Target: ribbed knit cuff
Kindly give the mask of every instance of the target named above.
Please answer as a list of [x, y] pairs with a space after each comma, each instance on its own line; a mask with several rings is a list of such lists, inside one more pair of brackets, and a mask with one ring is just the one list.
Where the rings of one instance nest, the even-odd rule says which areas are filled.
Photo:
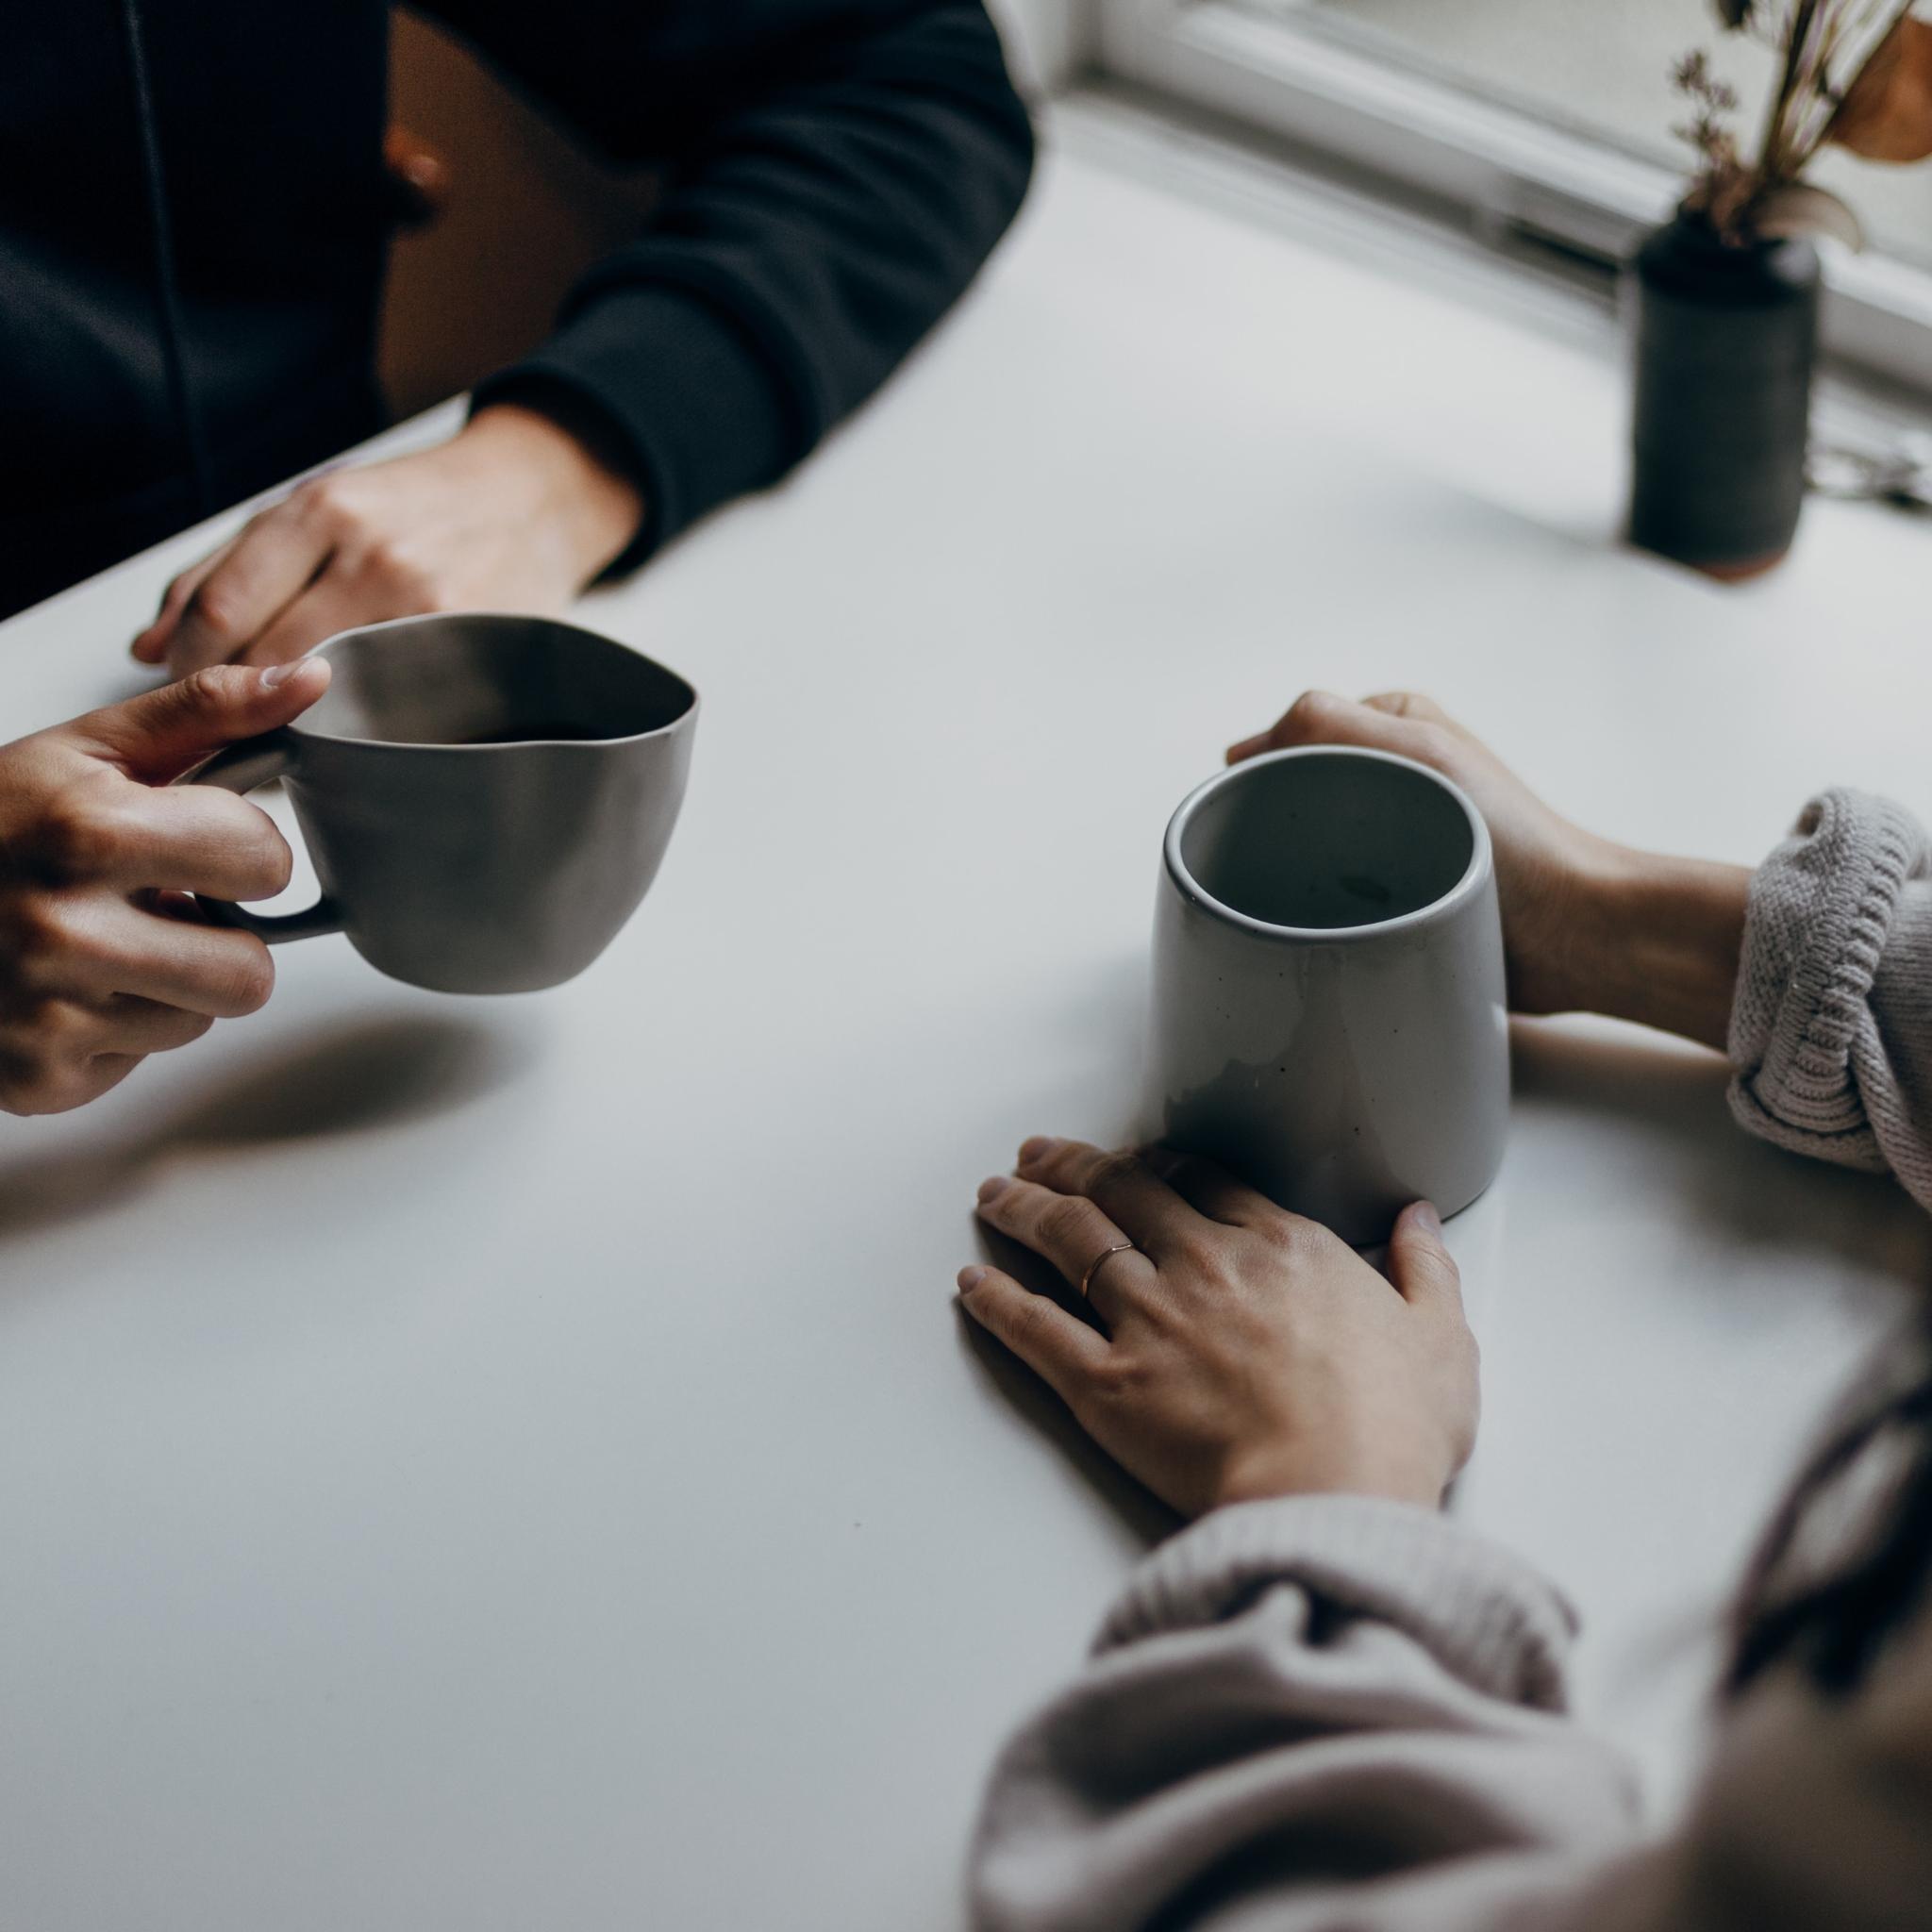
[[1924, 835], [1909, 814], [1889, 800], [1840, 787], [1808, 803], [1790, 838], [1774, 850], [1753, 877], [1728, 1043], [1735, 1074], [1730, 1090], [1731, 1110], [1745, 1128], [1788, 1148], [1874, 1170], [1887, 1166], [1855, 1075], [1854, 1048], [1861, 1027], [1870, 1026], [1868, 1000], [1906, 880], [1925, 867]]
[[1576, 1626], [1574, 1613], [1557, 1591], [1511, 1554], [1434, 1511], [1388, 1499], [1323, 1494], [1250, 1503], [1215, 1511], [1154, 1552], [1111, 1608], [1094, 1643], [1095, 1655], [1166, 1632], [1209, 1624], [1236, 1615], [1272, 1586], [1291, 1583], [1333, 1608], [1392, 1624], [1426, 1647], [1444, 1667], [1481, 1692], [1550, 1711], [1565, 1707], [1564, 1661]]
[[601, 290], [584, 299], [531, 356], [485, 380], [474, 393], [473, 409], [513, 399], [541, 408], [544, 391], [561, 388], [576, 404], [595, 409], [627, 457], [645, 495], [645, 520], [637, 538], [610, 568], [613, 575], [629, 571], [716, 505], [776, 480], [795, 458], [804, 436], [778, 378], [737, 322], [704, 297], [675, 287], [651, 284]]

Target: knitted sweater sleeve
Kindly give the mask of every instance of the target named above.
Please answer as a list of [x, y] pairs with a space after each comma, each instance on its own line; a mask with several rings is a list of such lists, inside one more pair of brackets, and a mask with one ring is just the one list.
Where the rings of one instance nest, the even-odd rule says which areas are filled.
[[1920, 1616], [1858, 1694], [1824, 1699], [1795, 1673], [1772, 1673], [1726, 1711], [1714, 1759], [1679, 1830], [1641, 1835], [1630, 1778], [1614, 1750], [1563, 1714], [1570, 1614], [1551, 1588], [1510, 1554], [1430, 1511], [1368, 1497], [1319, 1495], [1244, 1504], [1212, 1513], [1147, 1558], [1107, 1620], [1085, 1669], [1020, 1729], [996, 1766], [970, 1858], [975, 1932], [1896, 1932], [1926, 1925], [1932, 1875], [1932, 1616]]
[[1772, 853], [1753, 879], [1728, 1045], [1735, 1074], [1729, 1095], [1734, 1114], [1747, 1129], [1788, 1149], [1870, 1171], [1893, 1173], [1922, 1204], [1932, 1207], [1932, 892], [1925, 833], [1909, 814], [1890, 800], [1837, 788], [1807, 804], [1791, 836]]
[[1427, 1510], [1358, 1496], [1305, 1496], [1223, 1508], [1167, 1543], [1141, 1567], [1104, 1624], [1087, 1669], [1013, 1739], [995, 1772], [970, 1862], [974, 1920], [980, 1932], [1112, 1932], [1266, 1927], [1276, 1932], [1565, 1932], [1600, 1924], [1582, 1902], [1634, 1834], [1633, 1784], [1617, 1755], [1563, 1715], [1571, 1613], [1548, 1585], [1506, 1552]]

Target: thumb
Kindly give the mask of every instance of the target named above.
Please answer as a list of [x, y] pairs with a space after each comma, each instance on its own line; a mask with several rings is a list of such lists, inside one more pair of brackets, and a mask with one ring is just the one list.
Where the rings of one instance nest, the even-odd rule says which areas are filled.
[[1421, 1307], [1433, 1307], [1461, 1315], [1459, 1270], [1443, 1243], [1441, 1221], [1432, 1204], [1419, 1200], [1409, 1205], [1399, 1217], [1391, 1238], [1388, 1259], [1390, 1276], [1397, 1291], [1410, 1303]]
[[269, 667], [216, 666], [80, 718], [65, 733], [91, 754], [119, 765], [131, 776], [155, 784], [172, 779], [225, 744], [285, 725], [308, 708], [327, 689], [331, 669], [325, 660], [311, 657]]
[[1236, 764], [1263, 751], [1310, 745], [1348, 745], [1393, 751], [1427, 761], [1418, 733], [1441, 714], [1426, 700], [1406, 693], [1384, 693], [1361, 703], [1327, 691], [1311, 690], [1302, 693], [1273, 726], [1228, 748], [1227, 762]]

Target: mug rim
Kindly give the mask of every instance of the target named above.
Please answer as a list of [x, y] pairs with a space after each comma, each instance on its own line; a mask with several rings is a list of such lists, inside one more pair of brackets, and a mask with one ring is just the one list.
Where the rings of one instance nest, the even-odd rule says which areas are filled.
[[675, 718], [646, 731], [591, 740], [531, 738], [487, 744], [465, 744], [426, 741], [363, 738], [308, 725], [306, 713], [281, 728], [312, 741], [370, 750], [479, 754], [518, 751], [536, 746], [594, 750], [601, 747], [634, 744], [677, 730], [692, 723], [701, 705], [698, 691], [687, 677], [657, 659], [608, 636], [570, 621], [539, 614], [476, 610], [420, 613], [347, 627], [320, 641], [306, 655], [326, 657], [336, 646], [384, 631], [432, 623], [458, 622], [490, 625], [541, 625], [567, 633], [642, 661], [681, 686], [687, 701]]
[[[1382, 938], [1445, 918], [1474, 896], [1493, 869], [1491, 842], [1486, 823], [1469, 795], [1452, 779], [1418, 760], [1371, 747], [1343, 745], [1307, 745], [1273, 750], [1217, 773], [1190, 791], [1171, 816], [1163, 840], [1165, 874], [1185, 899], [1210, 915], [1262, 937], [1308, 943], [1344, 944], [1362, 940]], [[1472, 830], [1472, 853], [1462, 875], [1443, 894], [1409, 911], [1382, 920], [1342, 926], [1301, 926], [1259, 920], [1238, 909], [1209, 891], [1192, 874], [1181, 854], [1181, 841], [1194, 814], [1216, 791], [1251, 774], [1257, 768], [1312, 756], [1370, 760], [1405, 768], [1429, 779], [1460, 808]]]

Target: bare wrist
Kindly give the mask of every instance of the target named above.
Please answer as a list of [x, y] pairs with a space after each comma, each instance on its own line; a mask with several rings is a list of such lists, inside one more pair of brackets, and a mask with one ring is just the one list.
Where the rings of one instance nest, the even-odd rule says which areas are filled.
[[1743, 867], [1606, 846], [1581, 896], [1574, 1008], [1651, 1025], [1724, 1052], [1741, 949], [1751, 873]]
[[1417, 1445], [1390, 1444], [1385, 1451], [1351, 1454], [1328, 1444], [1328, 1453], [1310, 1454], [1307, 1448], [1271, 1455], [1266, 1449], [1241, 1458], [1224, 1471], [1215, 1486], [1210, 1507], [1308, 1494], [1349, 1494], [1374, 1496], [1439, 1509], [1459, 1458]]
[[608, 434], [586, 413], [560, 403], [555, 411], [506, 401], [481, 408], [462, 432], [462, 439], [495, 459], [514, 466], [535, 492], [537, 513], [552, 522], [580, 589], [595, 578], [629, 546], [642, 523], [645, 506], [641, 488], [610, 443]]

